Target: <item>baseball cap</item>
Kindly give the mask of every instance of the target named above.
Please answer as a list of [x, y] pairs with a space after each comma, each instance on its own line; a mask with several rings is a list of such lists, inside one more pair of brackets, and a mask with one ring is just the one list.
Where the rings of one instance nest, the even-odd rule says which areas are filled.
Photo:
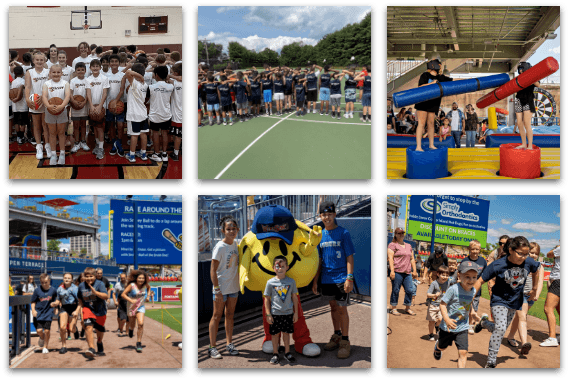
[[335, 206], [335, 205], [333, 202], [329, 201], [325, 201], [321, 203], [320, 202], [319, 210], [319, 214], [326, 213], [336, 213]]
[[465, 260], [463, 260], [458, 267], [459, 274], [460, 273], [465, 273], [471, 270], [479, 271], [479, 267], [478, 264], [471, 261]]
[[285, 207], [278, 205], [270, 205], [260, 209], [255, 216], [251, 230], [256, 235], [257, 239], [261, 240], [272, 237], [279, 238], [283, 240], [290, 245], [293, 239], [295, 230], [298, 228], [295, 220], [291, 212]]

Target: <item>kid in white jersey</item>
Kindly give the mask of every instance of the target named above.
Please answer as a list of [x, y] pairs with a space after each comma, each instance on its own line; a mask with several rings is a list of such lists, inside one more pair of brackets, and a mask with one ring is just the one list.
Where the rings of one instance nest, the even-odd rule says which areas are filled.
[[[45, 60], [45, 55], [37, 50], [33, 55], [34, 68], [26, 72], [25, 77], [25, 96], [26, 102], [32, 115], [33, 125], [33, 132], [36, 144], [36, 158], [39, 160], [43, 159], [42, 130], [45, 138], [45, 146], [47, 158], [51, 158], [52, 152], [50, 145], [48, 141], [49, 133], [45, 120], [45, 108], [41, 98], [43, 84], [48, 80], [49, 70], [44, 68]], [[38, 101], [39, 107], [36, 111], [35, 104], [29, 99], [31, 94], [36, 94], [40, 96]]]
[[[146, 150], [147, 136], [149, 129], [147, 118], [147, 110], [145, 104], [148, 86], [144, 82], [144, 66], [140, 63], [135, 63], [131, 69], [125, 71], [125, 79], [131, 83], [128, 93], [128, 107], [126, 117], [128, 130], [131, 137], [130, 142], [130, 153], [124, 155], [131, 163], [136, 161], [135, 155], [143, 160], [147, 160]], [[136, 150], [139, 135], [141, 142], [141, 147], [140, 152]]]
[[[75, 108], [72, 107], [71, 112], [71, 119], [73, 123], [74, 135], [75, 143], [71, 150], [71, 153], [76, 153], [81, 148], [85, 151], [90, 151], [85, 139], [86, 133], [86, 123], [88, 119], [88, 110], [86, 92], [86, 88], [88, 84], [87, 80], [85, 76], [86, 70], [86, 65], [82, 62], [78, 62], [75, 67], [74, 76], [70, 81], [71, 98], [70, 102]], [[85, 99], [81, 102], [77, 102], [72, 98], [78, 95], [82, 96]]]
[[174, 150], [170, 157], [175, 161], [179, 161], [179, 150], [181, 146], [182, 134], [182, 108], [183, 104], [182, 95], [182, 64], [181, 62], [174, 65], [171, 69], [171, 73], [169, 76], [169, 82], [173, 83], [174, 89], [171, 98], [171, 105], [172, 119], [170, 133], [174, 139]]
[[[154, 68], [154, 79], [156, 83], [149, 86], [148, 90], [150, 101], [149, 124], [153, 134], [153, 139], [155, 146], [155, 152], [150, 157], [151, 160], [159, 162], [163, 161], [167, 163], [168, 159], [167, 148], [169, 139], [168, 132], [171, 127], [171, 122], [172, 114], [170, 108], [170, 100], [174, 88], [173, 84], [165, 82], [168, 76], [168, 70], [166, 66], [158, 66]], [[160, 148], [160, 136], [162, 136], [162, 148], [160, 153], [158, 153]]]
[[18, 144], [24, 144], [24, 137], [25, 127], [27, 126], [29, 118], [28, 113], [28, 108], [24, 96], [25, 89], [24, 70], [20, 65], [13, 68], [13, 74], [16, 78], [12, 81], [10, 89], [17, 89], [19, 90], [16, 96], [10, 99], [12, 101], [13, 121], [16, 128]]
[[112, 147], [109, 154], [114, 155], [118, 153], [119, 157], [124, 157], [124, 151], [122, 146], [122, 142], [126, 110], [117, 115], [110, 112], [108, 105], [112, 100], [120, 101], [124, 94], [124, 90], [122, 87], [122, 81], [125, 74], [118, 70], [120, 62], [119, 56], [115, 54], [109, 56], [110, 68], [106, 75], [109, 81], [109, 93], [107, 98], [106, 111], [106, 115], [105, 119], [107, 124], [109, 124], [109, 129]]
[[[87, 78], [88, 85], [87, 85], [86, 90], [87, 100], [89, 104], [90, 112], [100, 114], [105, 112], [105, 105], [110, 85], [107, 77], [101, 74], [101, 62], [97, 59], [95, 59], [90, 62], [90, 67], [92, 75]], [[93, 154], [95, 154], [97, 159], [104, 159], [104, 151], [103, 147], [104, 143], [104, 119], [97, 121], [90, 118], [89, 123], [90, 127], [94, 127], [94, 131], [96, 139], [97, 145], [93, 150]]]
[[[61, 79], [62, 71], [60, 64], [52, 64], [50, 71], [51, 79], [45, 82], [42, 87], [42, 101], [45, 106], [45, 120], [48, 126], [50, 138], [50, 144], [53, 149], [53, 153], [50, 159], [50, 165], [65, 165], [65, 131], [68, 124], [68, 117], [65, 109], [70, 99], [69, 83]], [[59, 105], [49, 105], [48, 100], [56, 97], [62, 99], [63, 103]], [[59, 137], [60, 151], [60, 156], [58, 161], [57, 159], [56, 149], [57, 143], [57, 137]]]
[[87, 42], [82, 42], [78, 45], [77, 49], [80, 53], [80, 56], [74, 59], [71, 66], [75, 68], [77, 63], [79, 62], [83, 62], [84, 63], [86, 68], [86, 72], [85, 77], [88, 78], [91, 74], [90, 67], [90, 63], [93, 58], [89, 55], [89, 46]]

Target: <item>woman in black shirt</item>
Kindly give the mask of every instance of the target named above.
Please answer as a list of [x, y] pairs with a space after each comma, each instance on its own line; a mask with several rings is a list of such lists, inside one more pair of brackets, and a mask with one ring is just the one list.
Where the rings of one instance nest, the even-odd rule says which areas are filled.
[[[415, 104], [415, 106], [417, 113], [418, 124], [416, 132], [416, 151], [422, 151], [421, 142], [426, 123], [430, 149], [437, 149], [434, 145], [434, 123], [436, 114], [439, 110], [442, 97], [433, 99]], [[444, 75], [443, 76], [444, 66], [438, 59], [433, 59], [427, 63], [427, 71], [421, 75], [418, 83], [418, 87], [443, 82], [452, 81], [453, 79]]]

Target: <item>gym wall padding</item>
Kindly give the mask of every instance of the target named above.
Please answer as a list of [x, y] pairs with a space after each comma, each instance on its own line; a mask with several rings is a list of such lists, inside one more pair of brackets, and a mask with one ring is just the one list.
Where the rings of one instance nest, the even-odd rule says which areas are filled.
[[[486, 137], [486, 148], [494, 148], [499, 147], [503, 144], [516, 143], [521, 143], [521, 139], [519, 134], [493, 134]], [[560, 148], [560, 134], [533, 134], [533, 144], [542, 148]]]
[[[416, 146], [416, 139], [414, 135], [387, 135], [387, 148], [407, 148], [411, 146]], [[437, 147], [441, 147], [454, 148], [455, 146], [454, 140], [450, 135], [446, 139], [441, 142], [437, 136], [434, 140], [434, 145]], [[423, 138], [421, 142], [423, 149], [428, 148], [429, 144], [428, 138]]]
[[437, 98], [445, 96], [449, 96], [461, 94], [483, 90], [501, 86], [510, 80], [509, 74], [504, 73], [489, 76], [462, 80], [456, 80], [423, 86], [399, 92], [393, 94], [393, 103], [395, 108], [399, 108]]

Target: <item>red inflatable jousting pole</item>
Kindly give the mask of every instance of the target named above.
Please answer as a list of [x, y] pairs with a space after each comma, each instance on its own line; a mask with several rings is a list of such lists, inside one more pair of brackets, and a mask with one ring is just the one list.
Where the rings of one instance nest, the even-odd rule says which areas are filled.
[[548, 57], [510, 81], [482, 97], [476, 102], [477, 108], [485, 108], [509, 96], [554, 73], [559, 69], [559, 63], [554, 57]]

